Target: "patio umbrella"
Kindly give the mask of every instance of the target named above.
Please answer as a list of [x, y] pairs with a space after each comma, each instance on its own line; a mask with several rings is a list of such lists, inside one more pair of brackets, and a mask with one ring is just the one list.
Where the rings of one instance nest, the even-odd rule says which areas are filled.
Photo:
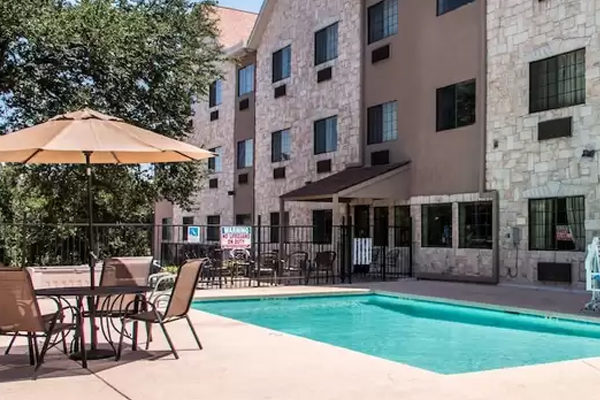
[[[87, 164], [88, 216], [90, 249], [93, 249], [94, 238], [92, 212], [92, 179], [91, 164], [132, 164], [188, 162], [211, 158], [215, 154], [189, 144], [178, 141], [126, 123], [122, 119], [102, 114], [90, 109], [82, 110], [57, 116], [44, 123], [9, 134], [0, 137], [0, 162], [34, 164]], [[90, 253], [90, 286], [95, 287], [94, 263]]]

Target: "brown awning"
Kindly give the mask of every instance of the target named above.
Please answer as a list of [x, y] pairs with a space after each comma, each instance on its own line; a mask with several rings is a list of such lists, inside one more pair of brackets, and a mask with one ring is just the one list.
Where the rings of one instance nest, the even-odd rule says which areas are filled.
[[[377, 194], [378, 190], [363, 190], [368, 187], [371, 180], [374, 185], [380, 185], [385, 188], [390, 184], [389, 180], [406, 170], [411, 161], [378, 166], [366, 167], [352, 167], [316, 182], [310, 183], [303, 187], [280, 196], [282, 200], [289, 201], [300, 201], [331, 202], [334, 196], [339, 196], [339, 202], [346, 202], [356, 198], [363, 198], [382, 199], [390, 197], [390, 193], [383, 193]], [[402, 182], [394, 182], [394, 187], [399, 187], [404, 190], [408, 190], [406, 179]], [[366, 198], [359, 193], [362, 191]]]

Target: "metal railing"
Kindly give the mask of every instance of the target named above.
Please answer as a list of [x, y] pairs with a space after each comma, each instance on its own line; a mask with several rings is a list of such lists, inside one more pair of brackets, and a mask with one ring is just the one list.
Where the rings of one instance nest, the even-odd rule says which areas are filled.
[[360, 230], [360, 237], [354, 237], [359, 230], [352, 226], [288, 226], [284, 227], [257, 225], [252, 227], [251, 247], [247, 250], [227, 251], [220, 248], [220, 226], [194, 226], [197, 230], [193, 238], [189, 237], [188, 225], [114, 224], [94, 224], [95, 243], [92, 250], [88, 241], [88, 228], [86, 224], [41, 225], [37, 224], [0, 224], [0, 263], [19, 266], [58, 266], [87, 264], [90, 249], [101, 259], [128, 256], [152, 256], [164, 267], [176, 268], [189, 259], [208, 258], [212, 261], [202, 274], [200, 285], [205, 288], [232, 288], [271, 285], [309, 284], [313, 285], [347, 283], [360, 280], [386, 280], [412, 276], [411, 227], [370, 227], [370, 233]]

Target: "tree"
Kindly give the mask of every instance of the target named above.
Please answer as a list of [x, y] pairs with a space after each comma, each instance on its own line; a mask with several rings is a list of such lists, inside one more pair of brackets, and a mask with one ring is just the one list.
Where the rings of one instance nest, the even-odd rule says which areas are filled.
[[[26, 1], [0, 0], [0, 134], [16, 130], [42, 122], [58, 114], [86, 107], [123, 118], [128, 122], [170, 137], [185, 140], [191, 131], [192, 103], [197, 96], [206, 96], [209, 83], [218, 77], [218, 66], [222, 59], [222, 51], [216, 39], [218, 33], [213, 0], [32, 0]], [[154, 203], [160, 199], [169, 200], [185, 209], [190, 208], [192, 194], [200, 188], [205, 169], [200, 163], [146, 166], [94, 166], [94, 220], [98, 222], [133, 223], [150, 222]], [[36, 166], [0, 165], [0, 221], [54, 224], [86, 221], [85, 170], [79, 166]]]

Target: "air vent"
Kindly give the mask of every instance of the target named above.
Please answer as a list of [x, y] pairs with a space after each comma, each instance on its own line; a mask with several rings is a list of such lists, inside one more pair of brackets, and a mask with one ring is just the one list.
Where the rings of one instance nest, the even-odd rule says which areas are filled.
[[331, 159], [327, 159], [327, 160], [318, 161], [317, 164], [317, 173], [326, 173], [331, 172], [332, 167], [331, 164]]
[[332, 67], [328, 67], [320, 70], [317, 73], [317, 81], [318, 83], [330, 80], [332, 79]]
[[210, 112], [210, 121], [214, 121], [219, 119], [219, 111], [217, 110]]
[[274, 89], [274, 98], [277, 98], [281, 97], [286, 96], [287, 86], [286, 84], [279, 86]]
[[240, 111], [248, 109], [250, 105], [249, 99], [247, 97], [239, 102], [239, 109]]
[[390, 163], [390, 158], [388, 150], [383, 151], [371, 152], [371, 165], [373, 166], [382, 165], [386, 165]]
[[545, 140], [562, 137], [572, 137], [572, 117], [568, 117], [566, 118], [557, 119], [546, 121], [540, 122], [538, 125], [538, 140]]
[[240, 174], [238, 177], [238, 182], [240, 185], [244, 184], [248, 184], [249, 178], [248, 174], [246, 173], [244, 174]]
[[284, 167], [280, 167], [282, 168], [275, 168], [273, 171], [273, 178], [276, 180], [281, 179], [285, 179], [286, 177], [286, 168]]
[[572, 268], [571, 264], [565, 263], [558, 263], [538, 262], [537, 275], [538, 281], [549, 282], [572, 283]]
[[209, 180], [209, 187], [210, 189], [214, 189], [218, 188], [218, 179], [216, 178]]
[[385, 45], [372, 51], [372, 64], [374, 64], [381, 61], [389, 58], [390, 56], [390, 47], [389, 45]]

